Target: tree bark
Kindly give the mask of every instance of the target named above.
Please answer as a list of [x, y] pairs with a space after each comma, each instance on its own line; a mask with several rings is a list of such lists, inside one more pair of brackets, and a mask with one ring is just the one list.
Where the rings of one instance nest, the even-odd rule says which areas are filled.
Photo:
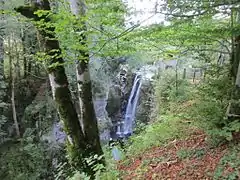
[[[238, 35], [235, 39], [236, 46], [234, 54], [235, 54], [234, 57], [234, 61], [236, 62], [237, 66], [236, 65], [237, 70], [236, 72], [236, 76], [235, 80], [236, 78], [235, 84], [239, 89], [240, 87], [240, 35]], [[240, 9], [237, 13], [237, 23], [240, 24]]]
[[4, 43], [3, 45], [4, 41], [3, 43], [4, 40], [2, 36], [2, 33], [0, 33], [0, 78], [2, 79], [4, 76]]
[[[240, 106], [239, 102], [240, 96], [240, 35], [236, 35], [238, 36], [232, 37], [232, 48], [231, 65], [232, 67], [231, 72], [231, 76], [233, 80], [233, 83], [234, 87], [232, 91], [231, 97], [231, 101], [229, 104], [226, 115], [232, 120], [235, 120], [240, 114]], [[239, 24], [240, 24], [240, 10], [237, 11], [237, 16], [236, 23]], [[232, 26], [233, 28], [233, 9], [232, 11], [232, 17], [231, 15]]]
[[26, 48], [26, 41], [25, 43], [26, 39], [26, 35], [23, 29], [21, 29], [21, 39], [23, 47], [23, 64], [24, 78], [27, 78], [28, 74], [27, 57], [26, 59], [26, 56], [27, 53]]
[[17, 118], [16, 110], [15, 101], [15, 76], [13, 75], [12, 77], [11, 94], [12, 110], [12, 112], [14, 123], [15, 128], [17, 137], [20, 138], [20, 133], [19, 126]]
[[[88, 151], [89, 151], [91, 155], [98, 154], [100, 157], [103, 153], [100, 143], [99, 133], [97, 121], [93, 104], [92, 93], [92, 88], [89, 69], [89, 60], [90, 60], [88, 51], [80, 51], [78, 55], [78, 62], [76, 66], [77, 74], [78, 88], [79, 98], [80, 110], [81, 114], [80, 117], [82, 117], [81, 122], [84, 134], [85, 137], [89, 146]], [[82, 32], [87, 31], [87, 28], [84, 20], [82, 20], [86, 15], [86, 5], [84, 0], [69, 0], [71, 10], [74, 15], [81, 20], [82, 24], [82, 29], [76, 28], [75, 31], [79, 31], [82, 30]], [[81, 45], [86, 47], [88, 46], [86, 42], [87, 38], [85, 34], [81, 33], [79, 40]], [[104, 159], [97, 162], [100, 163], [104, 163]]]
[[56, 39], [54, 32], [55, 28], [52, 24], [49, 28], [49, 24], [43, 28], [44, 24], [51, 22], [50, 16], [44, 16], [38, 17], [35, 13], [36, 11], [41, 10], [50, 11], [50, 5], [48, 0], [42, 0], [40, 1], [35, 1], [34, 5], [28, 6], [22, 6], [15, 9], [15, 10], [23, 15], [28, 18], [33, 18], [33, 20], [39, 22], [39, 21], [43, 22], [40, 29], [37, 27], [40, 35], [44, 38], [44, 46], [46, 57], [48, 61], [48, 73], [54, 99], [56, 103], [59, 116], [64, 125], [64, 130], [68, 137], [67, 142], [67, 148], [69, 155], [70, 159], [70, 163], [75, 166], [78, 170], [82, 170], [87, 171], [88, 165], [84, 159], [85, 157], [87, 147], [86, 140], [82, 131], [80, 125], [76, 111], [73, 104], [69, 88], [68, 87], [68, 82], [66, 74], [65, 75], [64, 61], [61, 56], [61, 51], [59, 43]]
[[236, 49], [236, 56], [235, 56], [238, 61], [238, 66], [236, 67], [238, 67], [236, 75], [236, 76], [235, 80], [236, 78], [235, 84], [239, 89], [240, 87], [240, 43], [238, 43]]
[[14, 68], [15, 73], [17, 76], [15, 77], [20, 78], [21, 77], [20, 62], [20, 57], [19, 53], [20, 53], [17, 47], [18, 47], [16, 40], [14, 38], [14, 43], [13, 44], [15, 48], [15, 54], [14, 52], [15, 57], [15, 61]]
[[183, 73], [183, 79], [186, 79], [186, 68], [184, 68]]
[[9, 52], [12, 51], [11, 38], [9, 35], [8, 40], [8, 44], [9, 54], [8, 52], [9, 58], [9, 80], [8, 85], [10, 88], [12, 84], [11, 80], [12, 82], [12, 78], [13, 74], [12, 76], [13, 69], [12, 71], [13, 65], [13, 61], [12, 63], [13, 59], [12, 61], [13, 58], [11, 53]]

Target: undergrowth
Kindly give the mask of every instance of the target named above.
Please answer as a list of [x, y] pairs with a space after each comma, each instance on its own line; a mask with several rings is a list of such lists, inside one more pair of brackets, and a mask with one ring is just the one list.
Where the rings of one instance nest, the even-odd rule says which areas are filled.
[[223, 180], [236, 180], [240, 178], [239, 170], [240, 164], [240, 160], [239, 162], [240, 156], [240, 145], [239, 143], [237, 144], [231, 144], [231, 145], [228, 151], [221, 159], [214, 173], [214, 180], [222, 179]]
[[156, 99], [155, 104], [157, 111], [154, 112], [156, 117], [163, 114], [178, 116], [205, 131], [209, 136], [209, 142], [214, 146], [233, 140], [233, 133], [238, 133], [240, 130], [240, 123], [239, 119], [231, 120], [226, 116], [227, 109], [230, 101], [231, 101], [231, 95], [233, 90], [232, 81], [226, 72], [228, 67], [217, 67], [213, 65], [205, 72], [205, 76], [197, 83], [191, 83], [191, 79], [185, 80], [182, 79], [178, 80], [178, 88], [175, 87], [176, 81], [174, 78], [174, 74], [169, 72], [165, 74], [156, 82], [155, 89], [155, 95]]
[[186, 127], [187, 125], [181, 122], [179, 118], [177, 117], [172, 116], [168, 115], [164, 115], [160, 117], [158, 121], [151, 124], [146, 127], [144, 131], [137, 135], [132, 137], [129, 141], [129, 146], [127, 151], [127, 155], [132, 155], [130, 156], [138, 155], [152, 147], [164, 145], [166, 143], [171, 140], [178, 139], [185, 137], [187, 134]]
[[232, 85], [231, 79], [229, 77], [225, 72], [227, 70], [224, 68], [220, 69], [215, 67], [212, 67], [207, 74], [204, 80], [200, 83], [196, 89], [194, 97], [195, 101], [185, 114], [192, 119], [197, 126], [205, 130], [205, 132], [209, 135], [210, 143], [215, 146], [225, 142], [233, 140], [233, 132], [239, 132], [240, 128], [240, 123], [238, 119], [234, 120], [229, 119], [226, 114], [229, 103], [231, 99]]

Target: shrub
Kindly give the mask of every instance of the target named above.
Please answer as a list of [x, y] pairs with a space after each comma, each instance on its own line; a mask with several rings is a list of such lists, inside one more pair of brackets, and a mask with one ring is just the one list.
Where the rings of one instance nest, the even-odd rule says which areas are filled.
[[1, 157], [0, 164], [0, 179], [23, 180], [30, 180], [34, 179], [38, 180], [52, 177], [52, 173], [51, 168], [52, 166], [50, 157], [42, 144], [40, 143], [35, 143], [35, 138], [32, 134], [31, 136], [25, 136], [21, 141], [16, 143], [12, 142], [8, 142], [8, 148], [5, 143], [5, 147], [8, 149], [1, 149], [2, 153], [0, 159]]
[[212, 138], [212, 142], [217, 145], [225, 140], [232, 140], [232, 132], [238, 132], [240, 129], [240, 124], [238, 120], [234, 121], [230, 121], [226, 116], [226, 113], [229, 102], [231, 100], [232, 84], [231, 80], [226, 72], [227, 67], [219, 69], [218, 67], [211, 67], [209, 70], [203, 83], [201, 83], [197, 89], [195, 96], [196, 102], [191, 108], [190, 114], [192, 118], [196, 120], [198, 125], [206, 130], [206, 131]]

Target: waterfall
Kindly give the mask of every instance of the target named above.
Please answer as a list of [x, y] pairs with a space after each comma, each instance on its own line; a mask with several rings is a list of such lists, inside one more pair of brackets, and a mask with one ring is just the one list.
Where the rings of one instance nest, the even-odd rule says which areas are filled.
[[[100, 133], [101, 140], [105, 140], [110, 139], [110, 135], [112, 139], [124, 138], [129, 137], [133, 132], [135, 122], [136, 109], [140, 94], [140, 90], [142, 83], [142, 76], [139, 74], [137, 74], [134, 79], [133, 85], [128, 99], [126, 108], [124, 116], [120, 122], [119, 120], [115, 127], [114, 133], [111, 135], [108, 129], [105, 129], [104, 132]], [[105, 120], [106, 112], [106, 105], [107, 101], [104, 97], [99, 99], [95, 99], [93, 103], [94, 103], [94, 107], [96, 115], [99, 118], [98, 121], [103, 121]], [[54, 123], [52, 131], [55, 140], [59, 143], [63, 143], [66, 137], [65, 133], [62, 131], [61, 124], [59, 123]]]
[[133, 127], [135, 118], [136, 110], [137, 105], [139, 97], [141, 85], [141, 75], [136, 75], [134, 81], [133, 85], [128, 102], [126, 109], [126, 111], [124, 119], [120, 125], [119, 125], [118, 129], [117, 134], [121, 136], [127, 137], [133, 133]]

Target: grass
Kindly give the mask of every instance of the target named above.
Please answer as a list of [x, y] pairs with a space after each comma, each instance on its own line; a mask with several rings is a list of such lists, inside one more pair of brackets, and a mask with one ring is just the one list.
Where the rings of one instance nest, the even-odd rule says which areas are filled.
[[140, 153], [144, 152], [153, 147], [159, 146], [163, 145], [172, 140], [176, 139], [180, 139], [186, 137], [188, 132], [183, 130], [190, 127], [189, 126], [189, 125], [184, 123], [177, 117], [176, 117], [169, 115], [165, 115], [160, 117], [160, 119], [152, 124], [147, 126], [145, 130], [139, 134], [134, 136], [130, 139], [129, 145], [130, 145], [127, 151], [127, 154], [132, 156], [142, 154]]

